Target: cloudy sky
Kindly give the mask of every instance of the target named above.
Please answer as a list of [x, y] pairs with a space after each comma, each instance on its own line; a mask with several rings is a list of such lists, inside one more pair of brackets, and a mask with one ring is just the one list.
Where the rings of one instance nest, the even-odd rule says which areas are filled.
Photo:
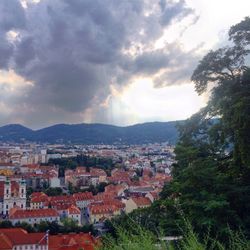
[[185, 119], [205, 105], [207, 97], [197, 95], [189, 79], [197, 63], [208, 50], [216, 48], [225, 44], [229, 27], [249, 15], [250, 1], [244, 0], [134, 0], [0, 0], [0, 125], [11, 123], [19, 123], [35, 129], [57, 123], [99, 122], [120, 125], [126, 125], [150, 121], [165, 121]]

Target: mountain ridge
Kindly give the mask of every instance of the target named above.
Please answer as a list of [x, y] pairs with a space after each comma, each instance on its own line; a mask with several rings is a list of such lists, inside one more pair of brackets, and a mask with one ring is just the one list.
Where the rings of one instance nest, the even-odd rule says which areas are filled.
[[171, 121], [169, 122], [149, 122], [125, 126], [120, 126], [98, 123], [63, 124], [58, 124], [35, 130], [26, 127], [20, 124], [10, 124], [0, 127], [0, 141], [5, 142], [9, 141], [18, 142], [29, 141], [33, 142], [54, 143], [60, 142], [65, 143], [94, 144], [112, 144], [116, 143], [131, 144], [139, 144], [157, 142], [163, 142], [167, 141], [172, 144], [176, 142], [178, 134], [176, 127], [177, 123], [183, 121]]

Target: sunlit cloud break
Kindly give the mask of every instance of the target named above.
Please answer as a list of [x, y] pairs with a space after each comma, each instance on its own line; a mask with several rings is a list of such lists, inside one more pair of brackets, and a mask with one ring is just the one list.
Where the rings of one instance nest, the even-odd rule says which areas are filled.
[[[205, 104], [205, 98], [198, 96], [189, 80], [193, 70], [204, 53], [222, 42], [228, 28], [248, 14], [249, 2], [241, 0], [241, 4], [223, 1], [218, 2], [201, 0], [176, 0], [144, 0], [128, 1], [106, 0], [72, 0], [43, 0], [39, 1], [27, 0], [1, 0], [0, 5], [0, 33], [2, 38], [0, 42], [0, 124], [21, 123], [35, 128], [57, 123], [100, 122], [121, 125], [157, 120], [162, 121], [184, 119], [190, 116]], [[222, 18], [220, 8], [226, 4]]]

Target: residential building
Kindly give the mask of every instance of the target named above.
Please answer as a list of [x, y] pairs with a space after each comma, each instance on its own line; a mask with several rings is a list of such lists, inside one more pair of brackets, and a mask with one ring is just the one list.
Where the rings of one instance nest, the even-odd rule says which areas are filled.
[[1, 228], [0, 231], [0, 250], [19, 250], [23, 249], [28, 250], [49, 250], [47, 238], [45, 233], [29, 233], [23, 229], [21, 228], [14, 228], [6, 229]]
[[24, 210], [13, 208], [10, 212], [9, 219], [12, 223], [14, 225], [19, 222], [20, 223], [25, 222], [32, 225], [38, 224], [42, 222], [42, 221], [46, 221], [50, 222], [55, 221], [59, 222], [60, 219], [59, 214], [55, 209], [49, 209], [51, 208], [45, 209], [25, 210]]

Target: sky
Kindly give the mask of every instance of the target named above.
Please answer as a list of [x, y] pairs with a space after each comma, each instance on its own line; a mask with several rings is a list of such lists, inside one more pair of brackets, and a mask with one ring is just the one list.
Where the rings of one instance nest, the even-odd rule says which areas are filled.
[[59, 123], [105, 123], [123, 126], [152, 121], [168, 121], [186, 119], [206, 104], [209, 95], [198, 96], [190, 79], [193, 71], [198, 63], [207, 52], [227, 44], [227, 33], [230, 27], [239, 22], [249, 15], [250, 0], [134, 0], [0, 0], [0, 125], [18, 123], [36, 129]]

